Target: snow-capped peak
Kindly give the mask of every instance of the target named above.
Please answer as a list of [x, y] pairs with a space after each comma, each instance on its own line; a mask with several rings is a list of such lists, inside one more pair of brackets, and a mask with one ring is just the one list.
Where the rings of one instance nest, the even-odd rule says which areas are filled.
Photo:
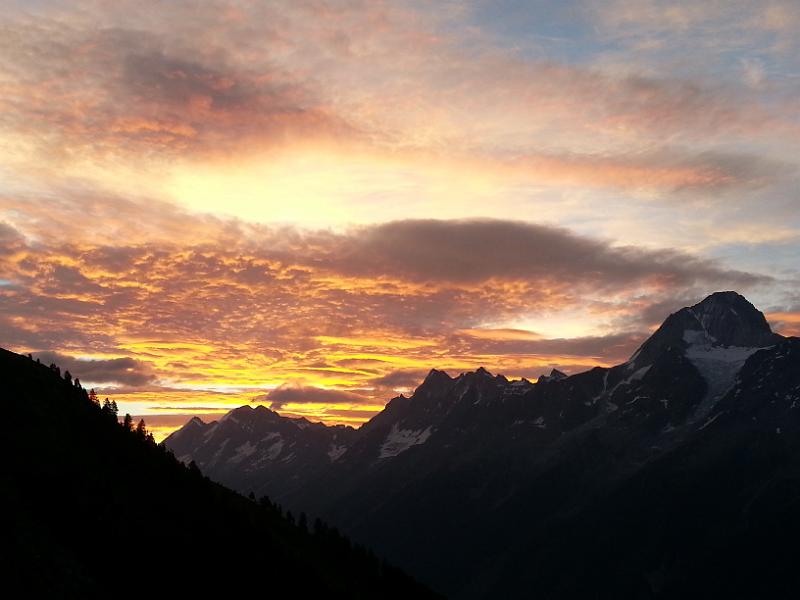
[[667, 349], [683, 349], [693, 346], [710, 346], [756, 348], [770, 346], [783, 338], [772, 332], [764, 315], [742, 296], [734, 292], [716, 292], [693, 306], [684, 308], [670, 315], [653, 335], [645, 341], [629, 361], [637, 365], [651, 364]]
[[781, 337], [772, 332], [764, 315], [742, 296], [734, 291], [714, 293], [692, 307], [686, 309], [695, 319], [699, 327], [710, 341], [725, 346], [754, 347], [764, 347], [774, 343]]
[[706, 417], [720, 398], [733, 386], [737, 375], [748, 358], [760, 349], [775, 343], [781, 337], [772, 332], [764, 316], [745, 299], [735, 292], [720, 292], [710, 296], [700, 303], [685, 310], [695, 319], [683, 332], [682, 339], [685, 355], [702, 376], [707, 385], [707, 390], [695, 414], [695, 420]]

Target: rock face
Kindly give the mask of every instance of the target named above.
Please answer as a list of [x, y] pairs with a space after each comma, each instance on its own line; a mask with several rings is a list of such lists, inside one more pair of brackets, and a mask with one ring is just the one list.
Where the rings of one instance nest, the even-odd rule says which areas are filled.
[[[626, 363], [567, 376], [556, 371], [534, 383], [524, 380], [511, 381], [482, 369], [454, 377], [433, 369], [411, 397], [398, 396], [358, 431], [346, 430], [334, 441], [333, 431], [308, 427], [297, 432], [280, 456], [270, 460], [266, 428], [244, 428], [237, 438], [206, 429], [201, 442], [192, 423], [166, 441], [178, 455], [193, 458], [210, 476], [270, 495], [292, 508], [322, 515], [453, 598], [527, 598], [533, 593], [544, 598], [683, 598], [702, 590], [711, 595], [769, 596], [794, 570], [782, 545], [793, 530], [781, 531], [774, 548], [756, 550], [745, 545], [762, 535], [771, 510], [784, 516], [800, 493], [800, 441], [800, 340], [774, 334], [761, 313], [735, 292], [720, 292], [671, 315]], [[768, 558], [786, 572], [770, 582], [740, 567], [749, 558], [760, 565]], [[269, 420], [286, 424], [292, 421], [272, 414]], [[323, 450], [339, 443], [332, 455]]]

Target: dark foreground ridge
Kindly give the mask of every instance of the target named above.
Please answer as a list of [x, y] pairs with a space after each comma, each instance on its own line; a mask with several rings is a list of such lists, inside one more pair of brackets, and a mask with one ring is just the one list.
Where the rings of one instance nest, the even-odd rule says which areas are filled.
[[398, 396], [359, 430], [328, 428], [286, 418], [264, 408], [239, 407], [218, 422], [190, 424], [165, 441], [182, 461], [195, 460], [204, 474], [246, 492], [266, 493], [293, 509], [320, 515], [454, 599], [578, 598], [585, 599], [784, 598], [800, 595], [796, 548], [800, 535], [800, 339], [773, 334], [763, 314], [736, 292], [720, 292], [671, 315], [626, 363], [567, 376], [556, 371], [534, 383], [492, 375], [483, 369], [454, 377], [434, 369], [410, 397]]
[[195, 466], [185, 467], [164, 448], [153, 443], [144, 430], [122, 427], [113, 411], [90, 400], [85, 391], [49, 367], [0, 348], [3, 432], [0, 438], [3, 466], [0, 476], [0, 576], [6, 597], [47, 598], [206, 598], [375, 598], [400, 599], [437, 597], [398, 570], [383, 564], [361, 546], [355, 546], [321, 522], [306, 524], [302, 518], [296, 520], [265, 499], [260, 502], [242, 496], [204, 478]]

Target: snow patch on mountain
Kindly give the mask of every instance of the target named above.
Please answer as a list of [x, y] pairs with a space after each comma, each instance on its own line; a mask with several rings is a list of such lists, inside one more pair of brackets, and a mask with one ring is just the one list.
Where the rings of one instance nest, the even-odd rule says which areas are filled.
[[[269, 461], [274, 461], [282, 452], [284, 445], [284, 441], [279, 433], [270, 433], [261, 441], [268, 441], [277, 437], [277, 440], [267, 447], [259, 452], [257, 459], [251, 465], [254, 469]], [[262, 444], [259, 445], [263, 448]]]
[[228, 462], [237, 463], [241, 461], [245, 458], [255, 453], [258, 447], [248, 441], [235, 448], [235, 455], [228, 459]]
[[284, 443], [283, 439], [278, 435], [279, 439], [271, 445], [269, 447], [267, 450], [266, 455], [269, 460], [274, 460], [281, 452], [283, 448]]
[[682, 337], [684, 341], [691, 346], [701, 344], [706, 344], [710, 342], [709, 338], [705, 332], [700, 330], [685, 330]]
[[713, 423], [722, 413], [718, 413], [712, 417], [706, 420], [706, 422], [697, 430], [703, 430]]
[[224, 415], [220, 420], [219, 422], [222, 423], [226, 422], [239, 423], [239, 420], [234, 414], [235, 411], [232, 410]]
[[209, 426], [203, 434], [203, 438], [204, 442], [208, 440], [213, 434], [219, 426], [219, 421], [213, 421]]
[[211, 467], [216, 465], [225, 449], [225, 448], [230, 440], [229, 438], [226, 438], [218, 447], [212, 458], [209, 462], [208, 466]]
[[[608, 393], [608, 396], [612, 396], [617, 389], [623, 386], [627, 386], [636, 381], [642, 380], [653, 365], [648, 364], [638, 369], [626, 378], [617, 383]], [[604, 380], [604, 391], [607, 384], [607, 372]], [[635, 366], [633, 363], [629, 363], [627, 369], [630, 369]]]
[[[693, 315], [694, 315], [697, 321], [702, 326], [702, 331], [688, 331], [684, 332], [684, 340], [689, 341], [685, 339], [689, 333], [698, 334], [707, 340], [714, 342], [717, 339], [708, 332], [711, 324], [711, 319], [709, 309], [709, 307], [713, 304], [709, 302], [709, 305], [704, 308], [694, 307], [687, 309]], [[699, 336], [692, 336], [696, 338]]]
[[390, 457], [394, 457], [416, 445], [424, 444], [431, 434], [431, 428], [430, 426], [423, 430], [410, 430], [400, 429], [396, 423], [394, 423], [387, 437], [381, 447], [379, 457], [381, 459]]
[[687, 330], [682, 337], [688, 345], [685, 355], [707, 383], [708, 389], [695, 414], [695, 421], [705, 418], [711, 411], [716, 402], [720, 398], [733, 386], [737, 375], [748, 358], [760, 349], [759, 347], [717, 346], [711, 344], [712, 338], [702, 331]]
[[335, 462], [347, 451], [347, 447], [343, 445], [332, 444], [327, 454], [331, 462]]

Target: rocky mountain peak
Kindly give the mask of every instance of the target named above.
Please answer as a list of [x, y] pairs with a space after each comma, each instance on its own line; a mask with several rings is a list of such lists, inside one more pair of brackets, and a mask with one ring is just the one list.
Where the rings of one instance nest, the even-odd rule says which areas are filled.
[[671, 314], [656, 331], [633, 355], [630, 362], [640, 365], [651, 364], [660, 355], [669, 348], [686, 348], [693, 345], [703, 345], [721, 347], [734, 347], [757, 348], [770, 346], [783, 338], [772, 331], [764, 315], [740, 294], [730, 291], [712, 293], [700, 302]]
[[711, 342], [724, 346], [755, 347], [767, 346], [776, 343], [781, 337], [773, 333], [764, 315], [742, 296], [734, 291], [726, 291], [712, 294], [697, 304], [687, 309], [694, 316], [701, 331], [706, 334]]
[[549, 375], [542, 375], [537, 379], [537, 383], [544, 383], [552, 381], [556, 381], [567, 378], [567, 375], [561, 371], [557, 369], [553, 368]]
[[191, 426], [189, 427], [200, 426], [205, 426], [205, 424], [199, 417], [195, 416], [194, 416], [187, 422], [185, 426]]
[[446, 372], [435, 369], [431, 369], [427, 376], [414, 392], [414, 397], [434, 396], [439, 394], [445, 389], [452, 385], [453, 380]]

